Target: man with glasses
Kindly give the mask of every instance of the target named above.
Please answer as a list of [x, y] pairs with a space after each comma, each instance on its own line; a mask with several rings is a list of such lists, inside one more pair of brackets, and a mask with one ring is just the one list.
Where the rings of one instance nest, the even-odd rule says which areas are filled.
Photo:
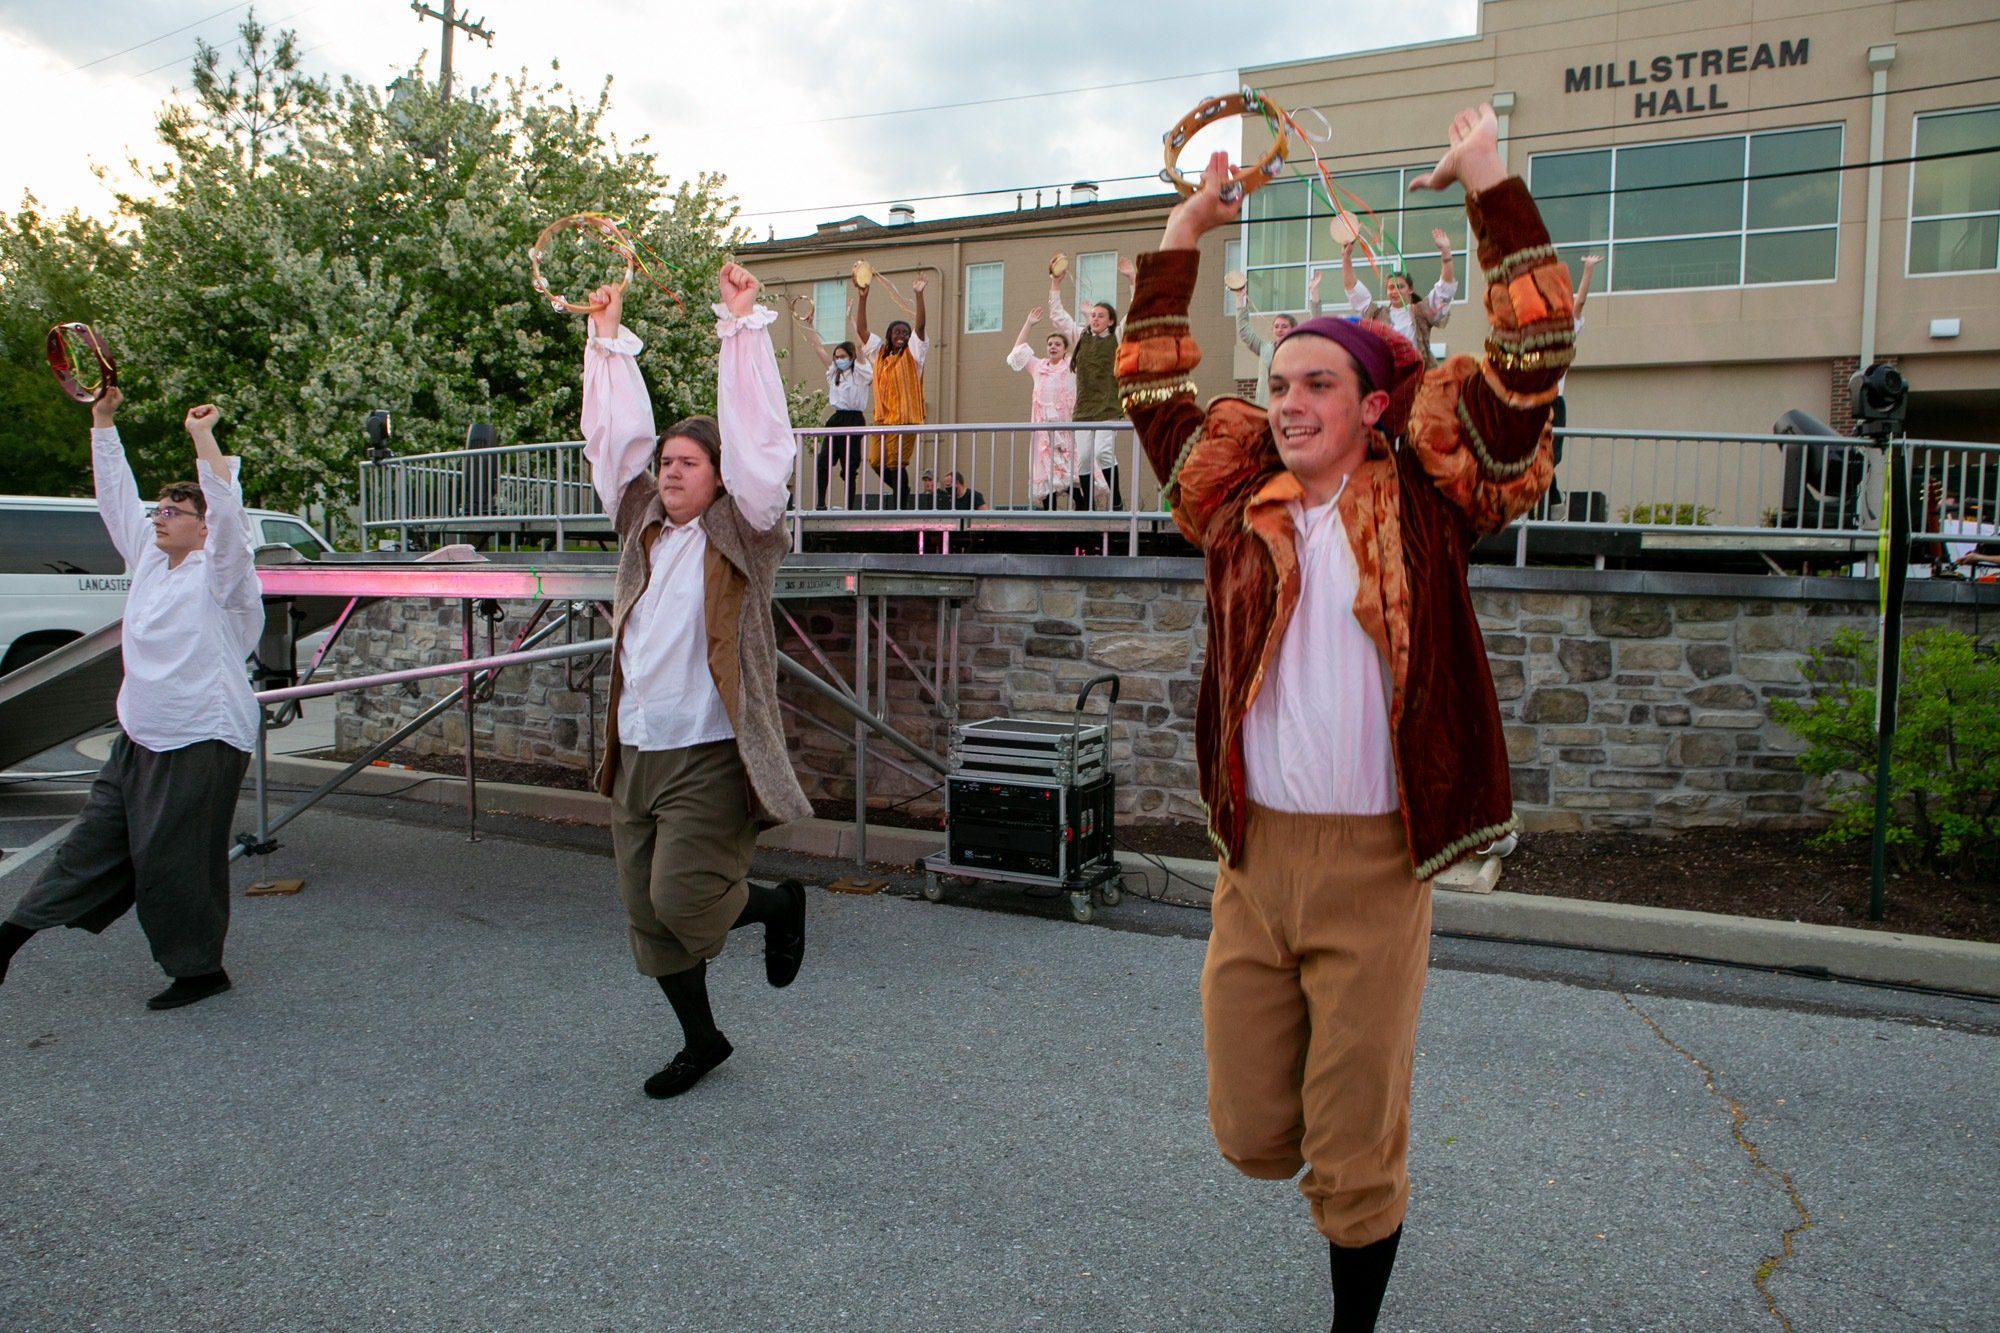
[[122, 640], [124, 679], [116, 702], [120, 731], [74, 828], [48, 869], [0, 925], [0, 982], [14, 953], [37, 931], [59, 925], [99, 932], [133, 907], [155, 957], [172, 983], [146, 1002], [150, 1009], [176, 1009], [230, 989], [221, 958], [229, 913], [228, 845], [238, 792], [259, 728], [258, 708], [244, 667], [264, 622], [251, 535], [233, 460], [220, 453], [214, 435], [218, 409], [206, 404], [193, 408], [184, 420], [196, 452], [198, 481], [168, 484], [148, 517], [113, 421], [123, 395], [113, 386], [93, 405], [92, 460], [100, 513], [131, 577]]

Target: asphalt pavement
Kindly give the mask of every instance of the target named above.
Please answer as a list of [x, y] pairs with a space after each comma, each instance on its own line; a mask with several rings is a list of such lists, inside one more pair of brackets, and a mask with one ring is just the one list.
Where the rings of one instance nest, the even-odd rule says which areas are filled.
[[[228, 995], [170, 1014], [142, 1008], [161, 981], [130, 918], [100, 937], [49, 931], [22, 950], [0, 998], [0, 1330], [94, 1329], [1248, 1330], [1325, 1328], [1326, 1255], [1292, 1186], [1242, 1180], [1215, 1155], [1205, 1124], [1198, 998], [1202, 913], [1130, 900], [1087, 927], [1015, 894], [974, 906], [812, 892], [808, 961], [791, 990], [765, 987], [754, 929], [711, 968], [716, 1010], [737, 1054], [689, 1096], [661, 1104], [639, 1090], [678, 1045], [664, 1000], [632, 971], [601, 833], [502, 822], [474, 844], [440, 812], [412, 819], [359, 799], [330, 804], [287, 828], [278, 854], [236, 868], [236, 878], [305, 877], [298, 896], [235, 900]], [[1414, 1104], [1413, 1207], [1381, 1327], [1401, 1330], [1986, 1329], [2000, 1305], [1994, 1145], [2000, 1128], [2000, 1008], [1982, 1003], [1585, 954], [1440, 940], [1420, 1027]], [[22, 840], [0, 826], [0, 909], [27, 886]]]

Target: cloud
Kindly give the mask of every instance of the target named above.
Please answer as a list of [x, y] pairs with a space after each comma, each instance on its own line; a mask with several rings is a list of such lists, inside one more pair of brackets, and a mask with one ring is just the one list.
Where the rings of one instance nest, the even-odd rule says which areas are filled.
[[[624, 0], [494, 0], [471, 8], [497, 35], [493, 46], [460, 38], [454, 54], [460, 88], [487, 83], [523, 68], [544, 81], [554, 59], [565, 83], [589, 97], [608, 74], [615, 79], [609, 128], [624, 143], [645, 135], [670, 174], [723, 171], [756, 230], [795, 234], [824, 218], [866, 212], [882, 218], [891, 199], [1008, 187], [1006, 195], [919, 203], [921, 218], [1013, 206], [1012, 188], [1101, 179], [1107, 197], [1158, 190], [1159, 134], [1200, 97], [1229, 88], [1230, 74], [959, 108], [828, 122], [831, 117], [1123, 82], [1459, 35], [1472, 30], [1474, 0], [1415, 0], [1395, 10], [1330, 9], [1321, 31], [1242, 23], [1240, 10], [1193, 0], [1149, 0], [1142, 25], [1129, 4], [1083, 3], [1061, 8], [955, 4], [915, 7], [833, 0], [641, 8]], [[215, 12], [215, 0], [110, 0], [79, 26], [52, 5], [23, 5], [0, 16], [0, 103], [16, 126], [39, 124], [61, 107], [62, 136], [19, 136], [0, 168], [0, 206], [31, 187], [46, 200], [105, 210], [110, 196], [87, 173], [87, 159], [122, 163], [126, 147], [148, 148], [154, 111], [184, 74], [197, 36], [228, 46], [241, 11], [80, 72], [70, 68]], [[418, 58], [434, 73], [441, 29], [398, 4], [360, 6], [328, 0], [274, 0], [258, 7], [266, 26], [296, 28], [312, 70], [382, 85]]]

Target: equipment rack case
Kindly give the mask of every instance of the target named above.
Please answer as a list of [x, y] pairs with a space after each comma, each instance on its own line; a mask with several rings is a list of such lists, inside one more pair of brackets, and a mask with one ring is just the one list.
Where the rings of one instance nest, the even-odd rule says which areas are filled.
[[[1001, 717], [959, 726], [952, 747], [953, 769], [947, 780], [947, 849], [920, 859], [926, 899], [941, 901], [944, 879], [987, 880], [1056, 889], [1069, 895], [1071, 918], [1083, 923], [1093, 919], [1095, 903], [1113, 907], [1123, 896], [1114, 845], [1115, 779], [1108, 767], [1109, 722], [1119, 694], [1119, 677], [1107, 673], [1082, 685], [1070, 724]], [[1084, 706], [1098, 685], [1110, 686], [1105, 725], [1084, 725]]]

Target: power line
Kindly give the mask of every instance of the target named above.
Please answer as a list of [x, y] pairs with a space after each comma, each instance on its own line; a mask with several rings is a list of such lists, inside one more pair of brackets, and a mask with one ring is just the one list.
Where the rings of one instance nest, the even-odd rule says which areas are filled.
[[[2000, 153], [2000, 146], [1991, 146], [1775, 172], [1765, 172], [1729, 177], [1598, 190], [1540, 193], [1534, 195], [1537, 204], [1562, 200], [1605, 198], [1667, 190], [1679, 190], [1762, 182], [1796, 177], [1829, 175], [1878, 167], [1915, 164]], [[861, 249], [880, 250], [939, 243], [942, 238], [937, 234], [904, 238], [899, 235], [871, 234], [865, 237], [843, 238], [812, 247], [807, 253]], [[1399, 215], [1405, 212], [1430, 212], [1450, 203], [1439, 199], [1368, 210], [1378, 217]], [[1105, 236], [1158, 233], [1162, 224], [1158, 222], [1092, 229], [1092, 235]], [[1327, 216], [1323, 211], [1274, 215], [1253, 219], [1256, 225], [1300, 221], [1321, 221]], [[1815, 230], [1845, 225], [1853, 220], [1836, 217], [1828, 222], [1799, 224], [1786, 230]], [[1598, 243], [1594, 242], [1561, 242], [1565, 247]], [[1633, 237], [1626, 241], [1674, 238]], [[792, 238], [796, 240], [815, 240], [819, 238]]]
[[[1104, 185], [1158, 179], [1157, 171], [1119, 176], [1089, 175], [1072, 176], [1063, 181], [1041, 181], [995, 188], [920, 195], [900, 194], [880, 199], [760, 210], [742, 213], [740, 217], [766, 217], [798, 212], [829, 212], [847, 208], [861, 208], [903, 202], [927, 202], [947, 199], [974, 198], [1059, 188], [1077, 179], [1092, 180]], [[1674, 118], [1674, 124], [1717, 117], [1792, 110], [1870, 99], [1874, 94], [1861, 92], [1744, 109], [1697, 113]], [[1509, 144], [1528, 140], [1602, 133], [1631, 128], [1629, 124], [1615, 123], [1509, 135]], [[1886, 95], [1897, 96], [1999, 81], [2000, 73], [1893, 89]], [[1402, 154], [1442, 152], [1447, 143], [1427, 143], [1357, 152], [1348, 156], [1378, 157]], [[1290, 166], [1311, 162], [1310, 158], [1288, 159]], [[1578, 151], [1609, 145], [1582, 145]]]
[[232, 12], [249, 7], [251, 0], [243, 0], [200, 19], [115, 52], [72, 67], [71, 72], [77, 72], [117, 58], [205, 24]]

